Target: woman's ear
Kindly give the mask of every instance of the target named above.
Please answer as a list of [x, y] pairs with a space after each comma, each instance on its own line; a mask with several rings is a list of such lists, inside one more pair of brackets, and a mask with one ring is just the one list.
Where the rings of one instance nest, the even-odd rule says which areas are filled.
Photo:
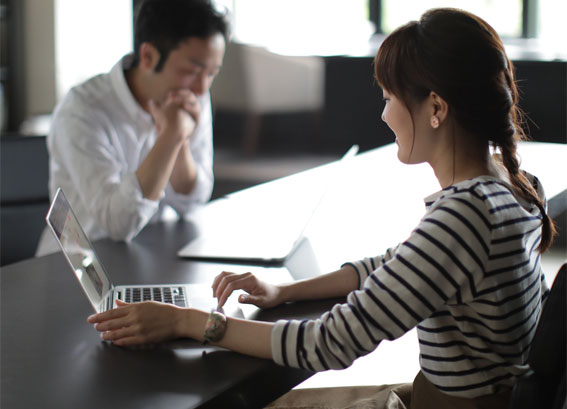
[[152, 44], [148, 42], [143, 42], [140, 47], [140, 60], [139, 62], [140, 68], [144, 68], [144, 69], [153, 71], [155, 67], [159, 61], [160, 54], [156, 47]]
[[431, 90], [429, 98], [431, 105], [431, 126], [436, 128], [446, 120], [448, 115], [448, 110], [449, 110], [447, 102], [435, 92]]

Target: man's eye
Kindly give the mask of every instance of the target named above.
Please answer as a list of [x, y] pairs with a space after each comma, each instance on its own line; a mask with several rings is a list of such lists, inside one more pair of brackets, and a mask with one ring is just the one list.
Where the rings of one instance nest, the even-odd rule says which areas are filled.
[[189, 75], [193, 76], [198, 74], [200, 71], [200, 69], [195, 67], [190, 67], [182, 69], [181, 68], [181, 73], [184, 75]]

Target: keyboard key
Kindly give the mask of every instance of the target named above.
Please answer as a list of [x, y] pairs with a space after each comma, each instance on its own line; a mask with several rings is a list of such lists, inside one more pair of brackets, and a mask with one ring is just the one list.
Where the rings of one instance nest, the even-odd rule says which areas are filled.
[[137, 302], [153, 300], [154, 301], [169, 303], [182, 307], [186, 307], [185, 292], [183, 287], [133, 287], [124, 289], [123, 298], [125, 302]]

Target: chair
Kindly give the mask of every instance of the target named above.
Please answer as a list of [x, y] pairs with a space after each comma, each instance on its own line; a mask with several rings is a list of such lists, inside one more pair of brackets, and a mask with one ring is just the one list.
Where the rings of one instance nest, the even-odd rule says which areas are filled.
[[513, 390], [510, 409], [561, 409], [566, 407], [566, 353], [567, 349], [566, 336], [567, 305], [566, 300], [566, 274], [567, 262], [560, 269], [555, 279], [550, 293], [545, 304], [531, 347], [528, 360], [533, 373], [519, 379]]
[[262, 115], [273, 113], [286, 113], [313, 112], [316, 118], [322, 111], [324, 104], [324, 76], [325, 68], [323, 59], [319, 57], [287, 56], [273, 53], [261, 47], [232, 42], [227, 45], [222, 68], [211, 89], [213, 108], [245, 114], [245, 124], [243, 151], [248, 154], [253, 154], [258, 146]]
[[34, 256], [41, 233], [45, 225], [45, 216], [49, 207], [48, 178], [48, 157], [45, 136], [29, 136], [7, 135], [0, 139], [1, 168], [0, 173], [1, 179], [0, 186], [1, 190], [0, 197], [1, 206], [0, 213], [0, 265], [5, 265]]

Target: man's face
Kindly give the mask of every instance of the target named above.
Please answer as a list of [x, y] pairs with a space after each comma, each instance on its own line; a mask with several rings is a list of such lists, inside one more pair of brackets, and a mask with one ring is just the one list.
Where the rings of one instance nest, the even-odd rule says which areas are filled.
[[163, 102], [169, 92], [183, 89], [189, 90], [198, 96], [205, 94], [209, 89], [214, 79], [221, 67], [225, 49], [225, 39], [220, 33], [206, 38], [191, 37], [180, 43], [178, 47], [171, 51], [160, 72], [152, 72], [152, 96], [155, 100]]

